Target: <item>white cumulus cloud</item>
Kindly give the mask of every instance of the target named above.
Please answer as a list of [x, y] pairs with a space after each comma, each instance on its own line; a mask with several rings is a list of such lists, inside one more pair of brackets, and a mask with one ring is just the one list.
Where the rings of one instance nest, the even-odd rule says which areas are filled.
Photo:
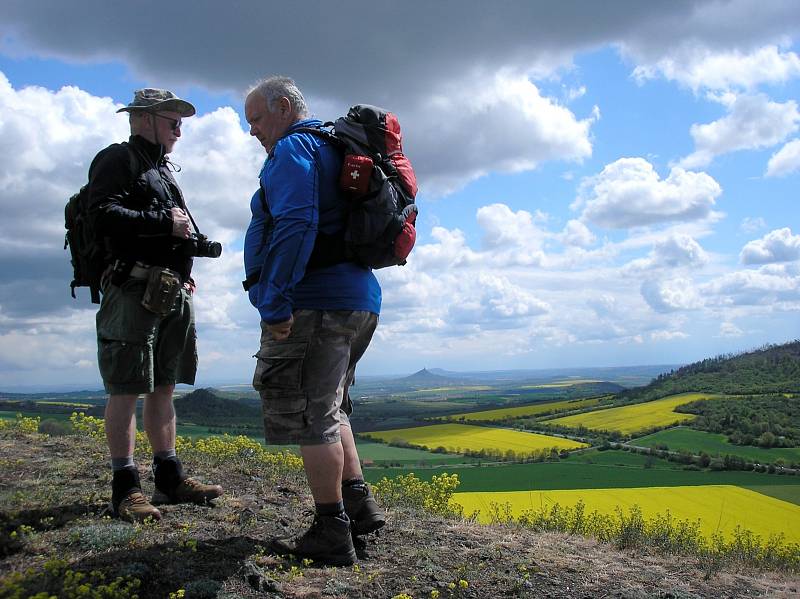
[[796, 304], [800, 301], [800, 276], [793, 276], [783, 272], [772, 272], [766, 269], [744, 270], [725, 274], [702, 286], [701, 290], [704, 296], [709, 298], [708, 302], [723, 306], [743, 306], [754, 305], [771, 306], [778, 302], [790, 302]]
[[[501, 72], [488, 79], [483, 73], [476, 73], [471, 80], [444, 81], [429, 91], [426, 101], [403, 114], [404, 128], [415, 131], [404, 146], [412, 160], [424, 191], [436, 195], [444, 194], [458, 189], [470, 181], [492, 172], [515, 172], [533, 169], [542, 161], [551, 160], [581, 161], [591, 155], [590, 127], [598, 118], [597, 110], [582, 120], [554, 99], [542, 95], [538, 88], [526, 75]], [[443, 139], [450, 150], [442, 153]]]
[[789, 227], [785, 227], [770, 232], [762, 238], [748, 242], [743, 248], [740, 254], [740, 261], [745, 264], [765, 264], [777, 262], [786, 262], [800, 259], [800, 235], [793, 235]]
[[680, 165], [686, 168], [696, 168], [706, 166], [718, 155], [740, 150], [748, 150], [768, 148], [782, 142], [800, 128], [800, 114], [797, 103], [793, 100], [782, 103], [772, 101], [763, 94], [742, 95], [725, 94], [715, 98], [726, 106], [728, 114], [719, 120], [705, 124], [695, 124], [691, 126], [690, 132], [695, 144], [695, 151], [681, 160]]
[[699, 243], [689, 235], [677, 233], [673, 233], [666, 237], [656, 242], [648, 257], [635, 260], [628, 264], [625, 269], [627, 272], [634, 273], [638, 271], [643, 272], [659, 269], [690, 267], [696, 268], [705, 265], [709, 260], [708, 255]]
[[702, 89], [723, 90], [734, 88], [752, 88], [764, 83], [782, 83], [800, 75], [800, 58], [795, 52], [783, 51], [778, 46], [772, 45], [764, 46], [748, 52], [739, 49], [715, 50], [695, 44], [688, 44], [654, 63], [638, 65], [634, 70], [633, 76], [641, 82], [660, 76], [690, 88], [695, 91]]
[[767, 166], [766, 176], [771, 177], [779, 177], [791, 174], [800, 170], [800, 139], [794, 139], [786, 144], [771, 157]]
[[703, 306], [703, 300], [692, 281], [686, 278], [677, 278], [663, 281], [651, 280], [645, 281], [641, 287], [641, 295], [653, 310], [664, 313], [668, 312], [699, 309]]
[[577, 200], [572, 205], [572, 209], [582, 209], [581, 220], [606, 228], [615, 229], [651, 225], [675, 221], [694, 221], [711, 217], [716, 198], [723, 192], [720, 186], [709, 174], [688, 171], [675, 166], [665, 179], [661, 179], [651, 163], [642, 158], [621, 158], [605, 167], [601, 173], [582, 182]]
[[568, 221], [560, 236], [561, 241], [565, 245], [585, 248], [590, 246], [595, 243], [596, 237], [585, 224], [578, 220], [574, 219]]

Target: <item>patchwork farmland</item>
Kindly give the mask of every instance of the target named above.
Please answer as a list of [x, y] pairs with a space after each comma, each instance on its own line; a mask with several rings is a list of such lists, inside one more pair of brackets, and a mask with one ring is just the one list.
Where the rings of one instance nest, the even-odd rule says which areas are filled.
[[432, 450], [440, 448], [451, 453], [484, 452], [499, 454], [511, 452], [519, 459], [554, 449], [559, 450], [568, 450], [586, 447], [587, 444], [558, 437], [498, 428], [492, 428], [458, 424], [439, 424], [427, 426], [364, 433], [364, 436], [388, 443], [403, 443]]
[[590, 430], [601, 431], [613, 431], [628, 435], [657, 428], [666, 427], [688, 422], [696, 417], [691, 414], [683, 414], [673, 411], [677, 407], [695, 401], [714, 399], [721, 397], [717, 394], [697, 393], [683, 393], [648, 402], [572, 415], [546, 421], [551, 424], [574, 428], [583, 427]]
[[598, 405], [602, 398], [589, 398], [585, 399], [538, 403], [522, 406], [495, 409], [447, 416], [444, 419], [458, 421], [497, 421], [545, 414], [578, 410]]

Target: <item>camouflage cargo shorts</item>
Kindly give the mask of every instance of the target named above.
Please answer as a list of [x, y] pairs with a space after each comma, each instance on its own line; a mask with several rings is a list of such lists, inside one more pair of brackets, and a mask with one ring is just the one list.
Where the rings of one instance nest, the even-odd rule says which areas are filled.
[[110, 394], [135, 394], [150, 393], [158, 386], [179, 383], [194, 384], [197, 367], [196, 336], [192, 298], [189, 292], [182, 289], [171, 312], [164, 316], [149, 311], [140, 304], [146, 285], [146, 280], [131, 278], [119, 286], [107, 285], [96, 318], [98, 349], [98, 363], [106, 391]]
[[262, 320], [261, 347], [258, 353], [253, 385], [261, 395], [264, 418], [265, 436], [268, 443], [312, 445], [334, 443], [340, 440], [340, 424], [349, 425], [348, 415], [352, 413], [352, 404], [348, 391], [353, 382], [356, 364], [367, 348], [378, 323], [378, 315], [364, 311], [342, 311], [298, 310], [293, 313], [294, 321], [291, 334], [286, 340], [275, 341]]

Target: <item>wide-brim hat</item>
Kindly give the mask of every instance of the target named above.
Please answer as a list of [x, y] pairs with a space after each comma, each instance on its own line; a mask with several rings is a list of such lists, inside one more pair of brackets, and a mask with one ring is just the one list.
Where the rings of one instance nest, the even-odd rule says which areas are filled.
[[189, 102], [178, 97], [172, 92], [168, 90], [152, 88], [146, 88], [135, 91], [133, 100], [127, 106], [120, 108], [117, 112], [124, 112], [142, 111], [149, 112], [166, 111], [177, 112], [183, 117], [188, 117], [193, 116], [196, 112], [195, 107]]

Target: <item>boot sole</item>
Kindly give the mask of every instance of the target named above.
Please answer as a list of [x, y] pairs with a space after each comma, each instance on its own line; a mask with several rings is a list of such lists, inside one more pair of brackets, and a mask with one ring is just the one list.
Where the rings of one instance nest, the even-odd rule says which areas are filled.
[[184, 503], [191, 503], [199, 505], [209, 504], [211, 500], [220, 497], [222, 494], [209, 495], [196, 499], [173, 500], [167, 495], [157, 489], [154, 493], [150, 502], [153, 505], [172, 505]]
[[148, 514], [143, 517], [132, 516], [125, 516], [115, 509], [112, 504], [109, 504], [108, 511], [110, 514], [112, 519], [115, 519], [132, 524], [138, 524], [142, 523], [149, 518], [151, 518], [156, 521], [160, 521], [163, 516], [159, 510], [155, 510], [155, 512]]
[[288, 549], [283, 547], [275, 540], [270, 543], [269, 548], [274, 553], [285, 556], [291, 555], [298, 559], [310, 559], [317, 564], [333, 566], [348, 566], [354, 564], [357, 560], [356, 550], [351, 548], [346, 554], [329, 554], [324, 556], [308, 554], [304, 554], [293, 552]]
[[352, 521], [352, 534], [358, 536], [362, 536], [381, 529], [386, 523], [385, 519], [381, 518], [376, 518], [378, 519], [363, 521]]

